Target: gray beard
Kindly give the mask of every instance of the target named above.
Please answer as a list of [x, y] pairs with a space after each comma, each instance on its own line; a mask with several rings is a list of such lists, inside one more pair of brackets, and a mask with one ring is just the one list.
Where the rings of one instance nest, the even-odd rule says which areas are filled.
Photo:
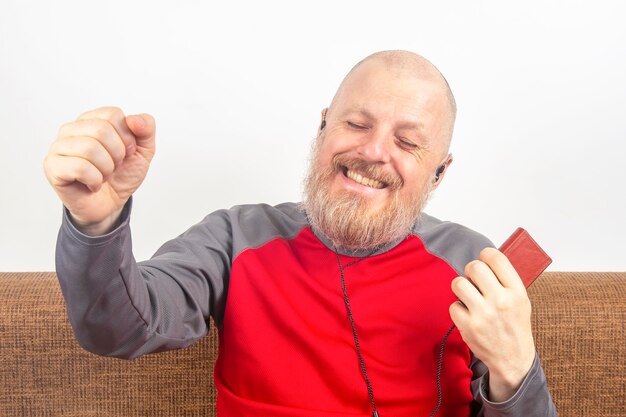
[[[336, 247], [341, 247], [353, 250], [363, 250], [372, 249], [402, 238], [408, 235], [419, 217], [432, 189], [431, 182], [425, 183], [420, 193], [410, 198], [402, 199], [399, 193], [400, 186], [391, 190], [391, 198], [385, 206], [377, 210], [372, 210], [368, 199], [357, 193], [349, 191], [342, 191], [331, 195], [330, 186], [337, 172], [341, 172], [334, 163], [328, 169], [317, 169], [319, 144], [313, 150], [313, 154], [305, 184], [304, 207], [311, 225], [326, 236]], [[358, 162], [363, 165], [363, 160]]]

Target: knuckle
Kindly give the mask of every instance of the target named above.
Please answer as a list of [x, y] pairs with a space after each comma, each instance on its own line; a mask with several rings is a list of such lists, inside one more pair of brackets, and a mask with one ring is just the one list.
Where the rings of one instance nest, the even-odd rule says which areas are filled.
[[480, 253], [479, 258], [487, 264], [489, 265], [501, 262], [504, 255], [497, 249], [490, 247], [488, 247], [483, 249]]
[[109, 107], [105, 107], [102, 109], [104, 114], [108, 120], [117, 120], [123, 117], [125, 115], [124, 114], [120, 107], [110, 106]]
[[47, 175], [49, 175], [53, 169], [50, 159], [50, 154], [48, 154], [44, 159], [42, 164], [44, 172]]
[[454, 279], [453, 280], [451, 284], [452, 289], [456, 292], [460, 291], [461, 290], [463, 285], [463, 281], [466, 281], [466, 278], [462, 277], [459, 276]]
[[111, 106], [105, 106], [99, 108], [87, 111], [80, 114], [77, 120], [97, 119], [114, 120], [120, 120], [123, 116], [123, 111], [119, 107]]
[[78, 179], [79, 178], [85, 179], [90, 177], [93, 175], [91, 165], [85, 160], [80, 160], [78, 161], [77, 161], [74, 168], [75, 175]]
[[91, 162], [90, 164], [87, 160], [80, 158], [77, 161], [75, 169], [79, 174], [85, 174], [90, 172], [91, 170]]
[[62, 139], [61, 138], [57, 138], [51, 143], [47, 153], [46, 158], [50, 157], [52, 155], [57, 153], [57, 149], [59, 145], [59, 143]]
[[498, 256], [496, 255], [500, 252], [496, 249], [488, 246], [488, 247], [483, 248], [479, 254], [487, 257]]
[[49, 168], [52, 166], [52, 159], [54, 155], [54, 153], [52, 152], [48, 152], [44, 158], [43, 161], [44, 168], [48, 169]]
[[99, 140], [103, 140], [107, 138], [107, 136], [110, 134], [111, 124], [104, 120], [94, 120], [94, 134]]
[[115, 170], [115, 165], [114, 161], [109, 158], [104, 163], [101, 169], [101, 171], [104, 177], [107, 177], [112, 174]]
[[87, 110], [89, 111], [85, 111], [81, 113], [80, 113], [76, 119], [78, 122], [78, 120], [82, 120], [86, 118], [87, 116], [88, 115], [94, 111], [96, 110]]
[[450, 315], [452, 320], [456, 323], [457, 323], [460, 316], [461, 311], [460, 311], [462, 307], [460, 306], [459, 302], [453, 302], [449, 307], [449, 313]]
[[101, 172], [91, 164], [87, 161], [81, 161], [76, 168], [75, 172], [76, 176], [81, 182], [92, 185], [97, 184], [102, 182], [103, 177]]
[[90, 166], [91, 167], [97, 167], [98, 169], [106, 166], [106, 162], [107, 158], [101, 145], [97, 141], [93, 140], [87, 140], [83, 141], [80, 141], [79, 147], [80, 147], [79, 153], [84, 159], [84, 163], [81, 163], [82, 166], [86, 166], [88, 170]]
[[515, 304], [514, 301], [510, 296], [506, 295], [500, 295], [494, 299], [493, 304], [495, 308], [496, 311], [501, 312], [507, 311], [511, 309], [514, 304]]
[[99, 157], [99, 151], [97, 141], [93, 140], [81, 140], [78, 145], [81, 149], [81, 153], [89, 160], [93, 160]]
[[122, 140], [111, 123], [105, 120], [98, 120], [97, 123], [94, 134], [96, 138], [102, 145], [110, 155], [111, 158], [117, 163], [123, 160], [125, 152]]
[[67, 133], [74, 126], [74, 122], [68, 122], [61, 125], [57, 133], [57, 137], [64, 137]]
[[482, 262], [478, 260], [474, 260], [474, 261], [469, 262], [465, 267], [464, 271], [466, 276], [472, 276], [479, 272]]

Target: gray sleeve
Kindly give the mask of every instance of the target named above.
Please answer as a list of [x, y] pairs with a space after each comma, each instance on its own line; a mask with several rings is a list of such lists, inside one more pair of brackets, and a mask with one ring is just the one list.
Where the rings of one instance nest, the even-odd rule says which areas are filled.
[[488, 400], [488, 394], [489, 376], [487, 368], [482, 362], [474, 357], [471, 366], [475, 378], [472, 382], [471, 388], [477, 407], [471, 416], [480, 417], [557, 417], [557, 411], [548, 389], [546, 379], [537, 354], [530, 370], [516, 393], [507, 401], [495, 403]]
[[225, 294], [230, 273], [232, 240], [227, 214], [215, 212], [210, 219], [211, 227], [207, 227], [207, 219], [173, 240], [163, 245], [149, 261], [137, 263], [133, 256], [129, 222], [131, 206], [130, 200], [122, 214], [119, 226], [108, 234], [96, 237], [86, 236], [75, 228], [65, 210], [57, 242], [56, 269], [62, 292], [65, 299], [69, 318], [79, 344], [87, 350], [97, 354], [130, 359], [147, 353], [186, 347], [206, 334], [210, 315], [220, 324], [225, 301]]

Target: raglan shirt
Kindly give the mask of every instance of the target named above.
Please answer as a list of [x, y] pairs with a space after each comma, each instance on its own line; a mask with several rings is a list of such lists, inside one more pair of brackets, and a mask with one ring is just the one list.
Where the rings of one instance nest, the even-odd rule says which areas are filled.
[[[130, 359], [145, 354], [188, 346], [207, 334], [210, 316], [218, 326], [219, 350], [214, 376], [218, 392], [217, 411], [220, 417], [276, 416], [280, 417], [345, 416], [371, 416], [371, 403], [355, 348], [358, 341], [380, 416], [429, 416], [438, 403], [438, 359], [443, 341], [452, 324], [447, 308], [456, 299], [450, 288], [451, 280], [462, 273], [465, 263], [477, 258], [481, 249], [493, 245], [484, 237], [462, 226], [422, 214], [410, 234], [371, 253], [337, 251], [325, 237], [311, 227], [303, 210], [296, 203], [247, 205], [214, 212], [180, 236], [164, 244], [149, 261], [136, 262], [132, 253], [129, 201], [123, 212], [118, 227], [106, 235], [91, 238], [75, 229], [66, 210], [57, 243], [57, 272], [74, 332], [82, 347], [97, 354]], [[485, 365], [473, 356], [455, 328], [445, 342], [439, 380], [442, 400], [438, 415], [449, 417], [474, 416], [557, 416], [538, 357], [516, 394], [502, 404], [487, 401], [488, 373]], [[341, 268], [357, 335], [355, 340], [348, 317], [341, 281]]]

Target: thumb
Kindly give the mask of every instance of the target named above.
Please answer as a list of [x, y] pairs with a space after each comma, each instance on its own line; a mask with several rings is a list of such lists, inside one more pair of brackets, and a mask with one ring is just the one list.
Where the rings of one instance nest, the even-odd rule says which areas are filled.
[[141, 114], [126, 116], [126, 124], [135, 136], [139, 146], [145, 146], [154, 141], [156, 127], [154, 118], [148, 114], [143, 113]]

